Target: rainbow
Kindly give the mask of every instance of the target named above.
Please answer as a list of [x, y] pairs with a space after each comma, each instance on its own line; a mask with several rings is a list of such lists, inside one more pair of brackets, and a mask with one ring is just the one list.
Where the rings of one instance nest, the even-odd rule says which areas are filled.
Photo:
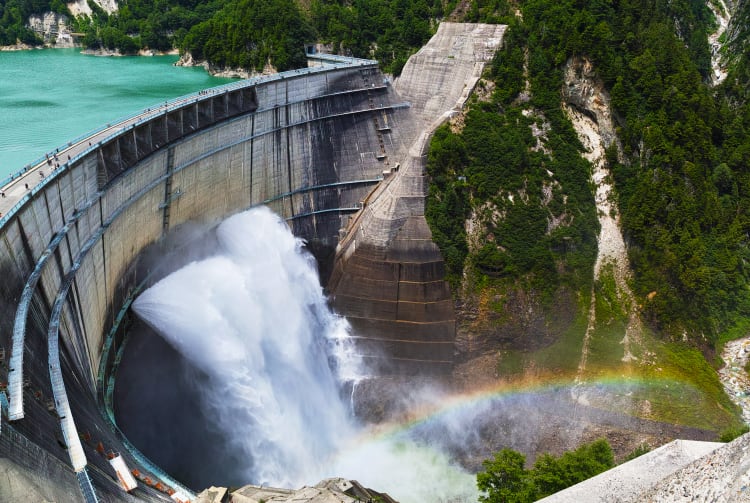
[[554, 381], [533, 379], [525, 381], [503, 382], [459, 393], [446, 393], [433, 403], [426, 403], [412, 410], [410, 416], [402, 421], [380, 425], [376, 428], [377, 436], [397, 436], [431, 422], [438, 421], [452, 414], [484, 409], [489, 404], [501, 402], [510, 406], [515, 401], [532, 399], [536, 397], [555, 395], [566, 395], [574, 399], [590, 391], [613, 396], [647, 397], [658, 390], [677, 389], [696, 394], [701, 392], [692, 384], [670, 378], [633, 376], [612, 373], [600, 376], [593, 380], [577, 383], [569, 378], [560, 378]]
[[[584, 383], [576, 383], [571, 379], [542, 382], [530, 379], [525, 382], [500, 383], [461, 393], [415, 393], [413, 400], [417, 405], [407, 418], [365, 429], [325, 463], [332, 473], [354, 478], [371, 487], [381, 488], [403, 503], [431, 501], [477, 501], [476, 471], [481, 470], [481, 461], [490, 458], [495, 451], [505, 446], [524, 452], [534, 452], [544, 445], [544, 435], [570, 436], [571, 440], [579, 440], [584, 428], [576, 429], [585, 414], [598, 414], [597, 405], [607, 404], [601, 397], [611, 398], [610, 403], [639, 403], [644, 398], [657, 396], [661, 390], [691, 394], [700, 392], [688, 384], [665, 378], [627, 377], [613, 373]], [[621, 411], [602, 411], [605, 420], [623, 418], [632, 426], [640, 424], [641, 419]], [[584, 402], [595, 399], [598, 403], [589, 405]], [[558, 407], [557, 415], [549, 408]]]

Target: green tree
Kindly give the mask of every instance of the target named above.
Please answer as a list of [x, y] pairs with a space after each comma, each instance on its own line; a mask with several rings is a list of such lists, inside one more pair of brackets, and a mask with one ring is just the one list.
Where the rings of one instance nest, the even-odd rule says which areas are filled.
[[749, 432], [750, 430], [750, 426], [744, 425], [740, 427], [729, 428], [721, 432], [719, 439], [720, 442], [730, 442], [739, 437]]
[[524, 503], [536, 500], [536, 492], [533, 480], [528, 471], [524, 468], [525, 462], [525, 456], [513, 450], [506, 448], [495, 454], [494, 459], [483, 461], [484, 471], [477, 474], [477, 485], [480, 491], [484, 493], [478, 498], [481, 503]]
[[493, 459], [483, 461], [484, 471], [477, 474], [477, 485], [482, 494], [478, 500], [483, 503], [520, 503], [531, 502], [562, 490], [614, 467], [614, 455], [609, 443], [603, 438], [590, 443], [583, 444], [573, 451], [566, 452], [558, 458], [545, 453], [539, 457], [530, 471], [525, 469], [525, 457], [518, 452], [507, 448], [496, 453]]
[[561, 457], [556, 458], [548, 454], [541, 455], [535, 463], [532, 472], [533, 479], [538, 492], [538, 497], [544, 497], [557, 492], [585, 480], [609, 469], [614, 466], [614, 456], [610, 446], [606, 440], [601, 439], [594, 442], [582, 445], [576, 450], [564, 453]]

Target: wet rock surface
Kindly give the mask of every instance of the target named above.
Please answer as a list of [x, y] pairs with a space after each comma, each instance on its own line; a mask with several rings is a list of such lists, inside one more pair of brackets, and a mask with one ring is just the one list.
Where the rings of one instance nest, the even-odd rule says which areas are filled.
[[742, 409], [742, 418], [746, 423], [750, 423], [750, 377], [746, 371], [745, 368], [750, 358], [750, 338], [744, 338], [728, 342], [725, 346], [722, 355], [725, 365], [719, 372], [720, 379], [727, 393], [734, 402]]
[[661, 482], [649, 491], [641, 495], [637, 501], [660, 503], [707, 501], [716, 502], [750, 502], [750, 434], [749, 433], [697, 460]]

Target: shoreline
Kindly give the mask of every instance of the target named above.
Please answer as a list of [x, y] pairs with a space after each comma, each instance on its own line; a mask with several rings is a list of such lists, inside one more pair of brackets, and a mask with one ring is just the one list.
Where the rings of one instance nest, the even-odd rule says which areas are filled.
[[179, 52], [178, 49], [173, 49], [169, 51], [159, 51], [148, 49], [142, 49], [134, 54], [123, 54], [116, 49], [115, 50], [105, 49], [87, 49], [80, 46], [74, 46], [73, 49], [81, 49], [80, 53], [86, 55], [100, 57], [127, 57], [138, 56], [142, 57], [165, 56], [179, 56]]
[[32, 46], [22, 43], [18, 44], [11, 45], [5, 46], [0, 46], [0, 52], [12, 52], [30, 50], [34, 50], [47, 48], [44, 46]]
[[190, 53], [181, 55], [177, 62], [174, 63], [174, 66], [188, 67], [203, 67], [210, 76], [224, 78], [229, 78], [246, 79], [271, 75], [278, 73], [278, 70], [268, 62], [260, 73], [254, 70], [250, 71], [245, 69], [237, 68], [217, 68], [212, 65], [206, 60], [195, 61]]
[[[81, 54], [102, 57], [114, 57], [137, 56], [149, 57], [156, 56], [179, 56], [179, 50], [175, 48], [168, 51], [159, 51], [148, 49], [141, 49], [135, 54], [121, 54], [119, 50], [99, 49], [88, 49], [81, 45], [74, 44], [73, 46], [59, 47], [53, 44], [45, 44], [34, 46], [22, 43], [12, 45], [0, 46], [0, 52], [10, 52], [40, 50], [61, 49], [78, 49]], [[181, 66], [189, 66], [187, 65], [178, 65]]]
[[7, 46], [0, 46], [0, 52], [9, 52], [56, 49], [79, 49], [80, 54], [97, 57], [130, 57], [179, 56], [179, 59], [172, 65], [183, 67], [202, 67], [211, 77], [244, 79], [275, 74], [279, 72], [268, 63], [261, 72], [230, 68], [216, 68], [207, 61], [194, 61], [191, 55], [180, 55], [178, 49], [174, 48], [168, 51], [159, 51], [148, 49], [141, 49], [135, 54], [123, 54], [118, 50], [102, 49], [88, 49], [80, 45], [74, 45], [70, 47], [57, 47], [52, 44], [46, 44], [35, 46], [21, 43]]

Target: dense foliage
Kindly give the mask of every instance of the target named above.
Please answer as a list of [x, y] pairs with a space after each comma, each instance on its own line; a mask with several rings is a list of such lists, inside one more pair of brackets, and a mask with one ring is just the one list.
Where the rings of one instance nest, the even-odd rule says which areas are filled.
[[738, 427], [732, 427], [722, 431], [719, 437], [719, 442], [730, 442], [739, 437], [749, 432], [750, 432], [750, 426], [746, 424]]
[[[678, 1], [669, 3], [629, 1], [614, 4], [598, 3], [556, 2], [553, 7], [543, 0], [532, 0], [524, 6], [524, 22], [528, 24], [529, 48], [541, 56], [552, 73], [571, 55], [589, 56], [611, 94], [624, 148], [624, 163], [610, 158], [636, 280], [637, 293], [651, 300], [645, 303], [646, 314], [656, 327], [669, 334], [713, 338], [734, 316], [747, 311], [745, 258], [747, 254], [747, 191], [745, 166], [736, 155], [738, 144], [749, 141], [746, 135], [739, 137], [727, 126], [736, 121], [733, 109], [714, 99], [706, 81], [710, 65], [707, 38], [711, 18], [704, 3]], [[547, 27], [543, 35], [537, 28]]]
[[392, 0], [356, 0], [348, 3], [338, 0], [313, 0], [311, 4], [311, 16], [317, 31], [323, 41], [332, 44], [338, 51], [360, 57], [374, 57], [383, 63], [386, 71], [391, 70], [398, 74], [411, 53], [426, 42], [432, 35], [434, 23], [452, 9], [456, 2], [451, 0], [445, 6], [441, 0], [420, 0], [414, 1]]
[[63, 14], [69, 14], [68, 10], [65, 4], [62, 0], [0, 0], [0, 45], [12, 45], [20, 42], [31, 45], [38, 45], [42, 42], [33, 31], [26, 26], [28, 21], [29, 16], [46, 12], [55, 12]]
[[304, 44], [314, 39], [313, 31], [293, 0], [237, 0], [228, 3], [210, 19], [194, 26], [183, 39], [182, 49], [190, 53], [199, 60], [207, 60], [220, 67], [241, 68], [260, 70], [270, 61], [279, 71], [306, 66]]
[[[457, 0], [421, 0], [414, 2], [399, 0], [357, 0], [351, 3], [334, 0], [314, 0], [301, 9], [300, 2], [293, 0], [211, 0], [204, 2], [193, 0], [122, 0], [118, 2], [119, 10], [109, 15], [90, 0], [92, 15], [79, 17], [73, 23], [74, 32], [85, 34], [81, 41], [86, 48], [116, 50], [128, 54], [144, 49], [163, 51], [177, 48], [215, 66], [261, 70], [269, 60], [276, 69], [284, 70], [304, 64], [304, 44], [316, 41], [330, 43], [340, 52], [361, 57], [374, 57], [380, 60], [386, 71], [399, 73], [407, 58], [430, 38], [438, 22], [455, 8]], [[19, 40], [29, 43], [41, 42], [25, 25], [29, 14], [47, 11], [69, 13], [62, 0], [9, 0], [0, 5], [0, 44], [9, 45]], [[467, 16], [475, 20], [499, 20], [495, 13], [500, 0], [472, 3]]]
[[118, 50], [124, 53], [133, 53], [141, 49], [148, 49], [160, 51], [167, 51], [179, 45], [189, 30], [200, 22], [211, 18], [224, 4], [223, 0], [211, 0], [207, 2], [201, 2], [194, 0], [128, 0], [119, 3], [118, 11], [109, 15], [90, 0], [89, 5], [93, 11], [91, 17], [83, 16], [76, 19], [74, 23], [74, 31], [85, 34], [80, 42], [89, 49], [105, 48], [111, 50]]
[[[747, 293], [750, 180], [746, 169], [750, 158], [750, 110], [747, 105], [748, 73], [746, 60], [737, 57], [726, 83], [717, 90], [709, 86], [710, 56], [706, 35], [713, 26], [712, 16], [704, 3], [681, 0], [670, 2], [635, 0], [597, 2], [529, 0], [521, 3], [522, 17], [509, 28], [504, 49], [497, 55], [490, 76], [496, 86], [490, 103], [477, 103], [467, 115], [465, 131], [446, 142], [446, 132], [435, 136], [429, 172], [435, 181], [427, 212], [437, 241], [446, 254], [454, 281], [471, 265], [490, 276], [505, 274], [517, 281], [533, 273], [551, 285], [560, 280], [549, 266], [561, 263], [562, 242], [576, 250], [575, 263], [585, 268], [595, 224], [591, 218], [591, 199], [586, 196], [588, 171], [576, 157], [577, 140], [561, 111], [562, 67], [574, 56], [590, 59], [610, 95], [623, 152], [613, 148], [607, 155], [619, 199], [623, 228], [635, 274], [635, 290], [643, 305], [647, 319], [662, 333], [676, 338], [686, 336], [696, 345], [711, 346], [719, 332], [750, 310]], [[504, 218], [501, 224], [485, 219], [490, 234], [482, 247], [467, 255], [466, 237], [459, 230], [467, 217], [489, 207]], [[528, 130], [533, 119], [542, 117], [549, 124], [545, 155], [533, 149]], [[559, 237], [538, 227], [538, 223], [559, 213], [561, 195], [573, 225], [558, 227]], [[551, 204], [539, 200], [546, 169], [557, 180]], [[526, 103], [523, 64], [527, 62], [531, 101]], [[463, 187], [454, 175], [467, 178]], [[528, 197], [510, 200], [514, 194]]]
[[117, 49], [124, 53], [133, 53], [145, 48], [163, 51], [178, 47], [200, 61], [207, 60], [213, 65], [223, 68], [244, 68], [250, 70], [260, 70], [270, 61], [279, 71], [304, 66], [304, 44], [315, 39], [310, 23], [293, 0], [214, 0], [207, 2], [192, 0], [129, 0], [121, 3], [119, 11], [109, 16], [91, 1], [93, 16], [76, 19], [76, 30], [85, 34], [82, 43], [89, 48]]
[[[580, 156], [581, 146], [574, 131], [559, 106], [559, 91], [562, 85], [560, 71], [541, 62], [531, 68], [531, 99], [519, 101], [514, 99], [524, 88], [523, 74], [525, 34], [517, 24], [507, 35], [507, 49], [496, 57], [490, 70], [496, 88], [490, 100], [476, 103], [466, 115], [463, 130], [453, 134], [446, 126], [436, 132], [432, 141], [428, 161], [431, 186], [426, 215], [433, 231], [433, 237], [446, 258], [450, 278], [455, 287], [467, 263], [485, 278], [503, 280], [529, 279], [533, 288], [549, 295], [563, 282], [577, 288], [589, 284], [595, 254], [598, 225], [590, 180], [590, 165]], [[463, 223], [470, 217], [482, 223], [482, 234], [473, 238], [481, 244], [470, 253]]]
[[525, 456], [510, 449], [505, 449], [495, 454], [494, 459], [483, 461], [484, 471], [477, 473], [477, 485], [482, 494], [478, 500], [482, 503], [523, 503], [532, 502], [562, 490], [607, 470], [614, 466], [614, 458], [612, 449], [606, 440], [602, 439], [591, 443], [582, 445], [576, 450], [567, 452], [558, 458], [548, 454], [541, 455], [530, 470], [525, 469]]

